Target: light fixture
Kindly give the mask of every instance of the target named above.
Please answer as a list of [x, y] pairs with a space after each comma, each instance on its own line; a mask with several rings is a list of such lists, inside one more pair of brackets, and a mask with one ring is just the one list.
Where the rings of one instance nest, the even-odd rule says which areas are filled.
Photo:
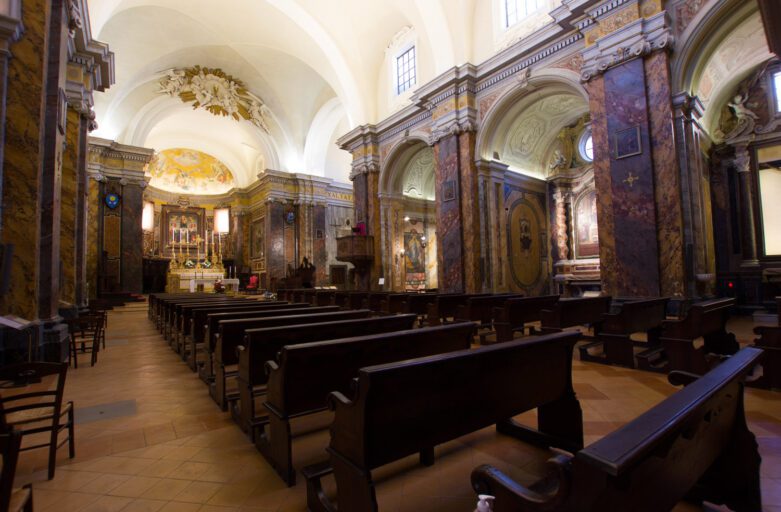
[[145, 202], [143, 207], [142, 214], [142, 231], [152, 231], [154, 228], [154, 204], [150, 202]]
[[230, 229], [230, 208], [221, 208], [219, 209], [214, 209], [214, 231], [219, 234], [229, 233]]
[[405, 216], [404, 219], [405, 222], [409, 222], [410, 221], [410, 217], [409, 216]]

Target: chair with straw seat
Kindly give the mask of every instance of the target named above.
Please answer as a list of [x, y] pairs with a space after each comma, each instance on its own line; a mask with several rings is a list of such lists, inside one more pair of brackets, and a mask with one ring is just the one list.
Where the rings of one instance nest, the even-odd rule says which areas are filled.
[[70, 338], [70, 359], [74, 366], [74, 368], [78, 368], [78, 353], [89, 353], [91, 357], [91, 367], [97, 362], [97, 356], [100, 350], [100, 344], [104, 329], [104, 317], [100, 315], [92, 314], [72, 318], [67, 320]]
[[0, 510], [11, 512], [32, 512], [33, 508], [32, 486], [29, 484], [21, 488], [16, 489], [13, 487], [16, 470], [22, 437], [20, 432], [6, 426], [0, 434], [0, 455], [2, 459], [2, 470], [0, 470]]
[[[55, 472], [57, 450], [67, 442], [71, 459], [75, 456], [74, 428], [74, 413], [73, 402], [67, 402], [63, 407], [63, 399], [65, 380], [68, 367], [67, 363], [52, 363], [34, 362], [11, 365], [0, 368], [0, 380], [28, 386], [30, 391], [6, 395], [0, 398], [0, 425], [5, 425], [18, 431], [22, 437], [48, 433], [48, 440], [42, 443], [33, 441], [30, 446], [21, 447], [19, 451], [25, 451], [48, 447], [48, 478], [53, 479]], [[60, 441], [61, 432], [67, 432], [67, 436]]]

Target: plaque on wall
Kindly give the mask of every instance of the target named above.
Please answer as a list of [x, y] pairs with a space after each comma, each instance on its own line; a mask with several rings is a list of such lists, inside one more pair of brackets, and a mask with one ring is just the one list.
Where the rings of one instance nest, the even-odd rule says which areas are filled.
[[615, 158], [620, 159], [641, 154], [642, 150], [640, 127], [638, 124], [636, 126], [622, 130], [615, 131], [614, 140]]
[[447, 201], [454, 200], [456, 196], [456, 192], [455, 181], [451, 180], [443, 182], [442, 188], [443, 192], [443, 201]]

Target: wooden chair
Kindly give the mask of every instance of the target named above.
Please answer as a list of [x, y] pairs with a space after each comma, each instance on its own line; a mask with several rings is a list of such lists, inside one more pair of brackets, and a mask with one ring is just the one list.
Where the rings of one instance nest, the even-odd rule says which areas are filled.
[[258, 291], [259, 277], [256, 275], [251, 275], [249, 279], [249, 281], [245, 288], [245, 291], [249, 293], [257, 293]]
[[2, 457], [2, 470], [0, 470], [0, 510], [11, 512], [23, 511], [28, 512], [32, 512], [33, 508], [32, 486], [29, 484], [19, 489], [14, 489], [13, 486], [22, 437], [21, 433], [13, 429], [5, 429], [0, 435], [0, 454]]
[[[63, 406], [63, 398], [65, 379], [68, 367], [67, 363], [51, 363], [33, 362], [6, 366], [0, 369], [0, 381], [32, 384], [41, 382], [46, 377], [55, 376], [56, 386], [45, 386], [29, 392], [5, 396], [0, 398], [3, 422], [10, 427], [17, 429], [21, 436], [50, 432], [50, 438], [47, 442], [24, 447], [19, 450], [24, 451], [45, 447], [49, 447], [48, 478], [53, 479], [55, 471], [57, 449], [68, 441], [70, 459], [75, 456], [74, 433], [74, 413], [73, 402], [68, 402]], [[59, 442], [59, 434], [67, 429], [68, 436]]]
[[69, 329], [70, 339], [70, 353], [74, 368], [78, 368], [78, 356], [79, 348], [82, 353], [90, 353], [92, 367], [97, 361], [97, 355], [100, 349], [101, 338], [104, 332], [103, 321], [105, 317], [93, 314], [81, 316], [67, 320]]

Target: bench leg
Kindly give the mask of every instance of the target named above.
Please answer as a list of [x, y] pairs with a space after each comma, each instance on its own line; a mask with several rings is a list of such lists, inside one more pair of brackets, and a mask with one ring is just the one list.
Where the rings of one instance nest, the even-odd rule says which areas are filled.
[[580, 405], [573, 392], [570, 396], [562, 398], [554, 402], [545, 405], [538, 408], [538, 429], [536, 430], [520, 424], [511, 419], [498, 422], [496, 426], [498, 432], [515, 437], [523, 441], [543, 446], [554, 446], [571, 452], [575, 452], [583, 448], [583, 431], [582, 412]]
[[290, 488], [296, 484], [296, 473], [292, 463], [292, 439], [289, 419], [280, 417], [272, 411], [268, 418], [270, 423], [259, 427], [255, 439], [256, 447]]
[[339, 512], [377, 512], [378, 508], [374, 484], [371, 477], [371, 473], [360, 468], [333, 450], [328, 448], [337, 486], [337, 504]]
[[214, 381], [210, 387], [210, 391], [213, 390], [212, 397], [220, 407], [222, 411], [227, 411], [226, 382], [226, 377], [224, 367], [220, 364], [218, 364], [215, 373], [215, 377]]
[[634, 368], [634, 345], [631, 339], [627, 336], [612, 336], [602, 335], [605, 354], [607, 358], [607, 362], [611, 364], [618, 365], [630, 368]]

